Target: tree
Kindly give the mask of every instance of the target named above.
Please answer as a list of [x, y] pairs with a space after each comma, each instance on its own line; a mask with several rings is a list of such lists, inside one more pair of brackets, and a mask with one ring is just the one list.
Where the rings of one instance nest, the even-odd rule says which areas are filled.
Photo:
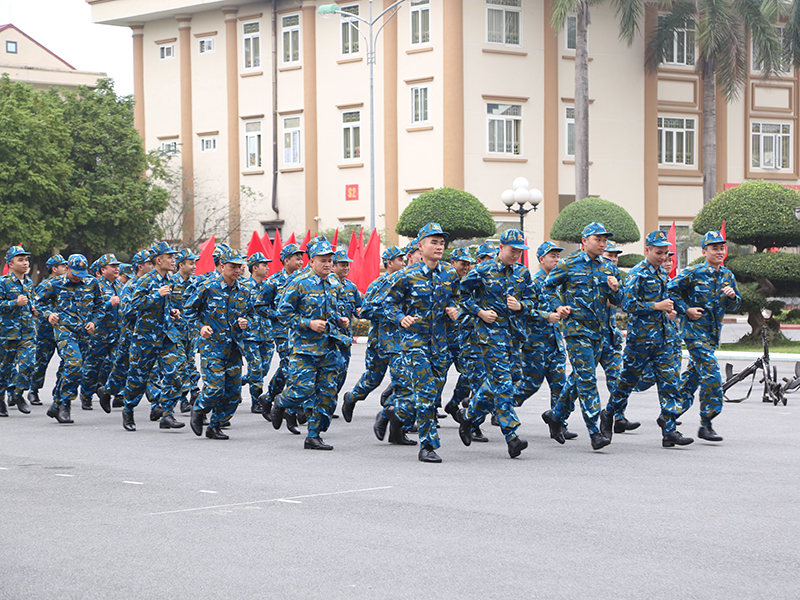
[[477, 197], [464, 191], [453, 188], [443, 187], [423, 193], [409, 204], [400, 216], [396, 228], [396, 233], [414, 239], [421, 227], [430, 222], [438, 222], [444, 231], [449, 233], [448, 242], [458, 239], [468, 239], [478, 237], [486, 238], [496, 234], [496, 225], [489, 211]]
[[747, 80], [750, 67], [750, 56], [747, 40], [752, 39], [753, 46], [761, 64], [763, 77], [773, 75], [781, 64], [782, 46], [772, 22], [776, 21], [785, 4], [779, 0], [666, 0], [661, 3], [669, 7], [670, 13], [661, 17], [646, 46], [646, 66], [651, 72], [656, 71], [673, 47], [676, 34], [690, 38], [686, 33], [694, 31], [697, 43], [696, 69], [703, 81], [703, 125], [702, 148], [704, 203], [708, 203], [716, 194], [716, 90], [719, 85], [728, 103], [737, 97]]
[[550, 239], [566, 242], [580, 243], [582, 230], [588, 224], [595, 221], [602, 223], [613, 235], [613, 240], [620, 245], [638, 241], [641, 236], [637, 224], [628, 212], [620, 206], [607, 200], [589, 197], [572, 203], [562, 210], [556, 219], [550, 232]]
[[[575, 137], [575, 200], [581, 200], [589, 196], [589, 122], [588, 117], [589, 105], [588, 82], [588, 54], [587, 35], [590, 22], [590, 5], [595, 4], [596, 0], [553, 0], [551, 14], [551, 25], [557, 33], [563, 29], [568, 16], [574, 14], [576, 18], [575, 83], [574, 131]], [[620, 38], [630, 46], [639, 27], [644, 13], [644, 3], [637, 0], [612, 0], [620, 26]]]

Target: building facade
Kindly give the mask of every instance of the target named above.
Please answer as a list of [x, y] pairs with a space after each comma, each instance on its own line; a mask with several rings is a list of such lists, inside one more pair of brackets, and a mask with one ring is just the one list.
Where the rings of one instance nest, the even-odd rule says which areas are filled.
[[[544, 202], [525, 219], [526, 234], [535, 245], [544, 240], [559, 210], [574, 199], [574, 18], [557, 34], [548, 24], [552, 0], [406, 0], [380, 33], [374, 54], [369, 51], [366, 25], [337, 15], [326, 20], [316, 13], [324, 1], [91, 0], [94, 21], [133, 29], [136, 121], [148, 148], [174, 149], [186, 176], [187, 214], [184, 239], [192, 239], [205, 197], [226, 203], [234, 246], [253, 230], [311, 231], [370, 221], [369, 127], [370, 115], [369, 61], [374, 60], [375, 222], [392, 236], [399, 214], [417, 194], [443, 185], [464, 189], [480, 198], [501, 224], [517, 223], [499, 199], [515, 178], [522, 175], [543, 192]], [[656, 74], [644, 69], [644, 37], [639, 35], [631, 46], [619, 41], [613, 6], [593, 6], [589, 33], [590, 193], [626, 207], [644, 232], [673, 223], [687, 228], [702, 205], [702, 80], [695, 70], [694, 30], [676, 35], [674, 50]], [[756, 59], [743, 94], [734, 104], [717, 101], [717, 180], [719, 189], [754, 178], [799, 184], [797, 120], [800, 107], [797, 73], [792, 69], [769, 81], [760, 78]], [[394, 4], [393, 0], [339, 2], [339, 8], [368, 19]], [[657, 24], [657, 6], [646, 7], [645, 32]]]

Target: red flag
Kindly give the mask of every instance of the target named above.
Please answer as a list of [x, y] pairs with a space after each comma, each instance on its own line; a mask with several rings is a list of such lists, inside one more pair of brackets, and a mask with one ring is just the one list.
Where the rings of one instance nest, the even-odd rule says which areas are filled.
[[211, 237], [200, 245], [200, 256], [196, 264], [196, 274], [200, 275], [211, 272], [215, 269], [213, 258], [213, 254], [215, 247], [215, 237], [213, 234]]
[[362, 256], [363, 256], [364, 247], [363, 234], [363, 226], [359, 226], [359, 232], [357, 238], [357, 249]]
[[362, 293], [366, 293], [367, 288], [380, 274], [380, 237], [375, 228], [373, 230], [364, 251], [362, 262], [361, 273], [357, 284], [359, 289]]
[[270, 259], [272, 255], [272, 243], [269, 237], [269, 234], [265, 232], [264, 236], [261, 239], [262, 246], [264, 250], [265, 255]]
[[338, 243], [338, 227], [337, 227], [334, 234], [331, 244], [334, 248], [335, 250]]
[[350, 272], [346, 278], [353, 282], [358, 288], [359, 284], [360, 274], [362, 262], [362, 255], [358, 247], [358, 238], [354, 229], [351, 235], [351, 240], [348, 249], [348, 257], [353, 260], [350, 267]]
[[[723, 239], [727, 241], [725, 229], [725, 220], [723, 220], [720, 232]], [[728, 254], [727, 249], [727, 242], [724, 247], [724, 255], [722, 263], [723, 267], [724, 265], [724, 261], [727, 257]]]
[[261, 252], [261, 253], [266, 255], [264, 248], [262, 244], [260, 236], [254, 231], [252, 235], [251, 239], [247, 247], [247, 255], [251, 256], [257, 252]]
[[[351, 233], [351, 237], [347, 252], [349, 258], [355, 260], [355, 256], [357, 248], [356, 235], [355, 229]], [[351, 266], [351, 273], [352, 271], [352, 264]]]
[[677, 255], [676, 232], [676, 227], [674, 220], [667, 234], [667, 238], [670, 243], [669, 250], [674, 253], [672, 259], [672, 268], [669, 274], [669, 278], [675, 278], [677, 271]]
[[300, 245], [300, 250], [304, 251], [303, 258], [303, 266], [305, 267], [308, 263], [308, 257], [306, 252], [307, 250], [308, 241], [311, 239], [311, 233], [309, 228], [303, 241]]
[[293, 231], [291, 235], [287, 240], [286, 245], [291, 244], [296, 244], [296, 237], [294, 232]]
[[[522, 257], [522, 264], [527, 267], [529, 267], [529, 265], [528, 250], [523, 250]], [[525, 236], [525, 245], [527, 245], [528, 241], [527, 236]]]
[[279, 231], [276, 229], [275, 239], [272, 246], [272, 261], [269, 266], [268, 275], [269, 276], [280, 271], [283, 267], [282, 261], [280, 259], [280, 254], [283, 246], [281, 240]]

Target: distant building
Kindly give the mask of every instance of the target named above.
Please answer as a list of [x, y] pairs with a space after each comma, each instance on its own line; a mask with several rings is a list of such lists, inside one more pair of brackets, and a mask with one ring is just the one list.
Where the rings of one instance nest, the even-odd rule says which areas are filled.
[[106, 77], [105, 73], [79, 71], [35, 40], [30, 37], [12, 24], [0, 25], [0, 73], [7, 73], [12, 81], [27, 83], [38, 89], [47, 89], [54, 87], [76, 90], [79, 85], [95, 87], [98, 79]]

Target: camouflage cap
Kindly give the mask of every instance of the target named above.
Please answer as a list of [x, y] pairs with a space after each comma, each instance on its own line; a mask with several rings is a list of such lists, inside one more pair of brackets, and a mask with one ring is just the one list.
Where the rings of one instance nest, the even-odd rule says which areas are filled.
[[540, 259], [548, 253], [552, 251], [563, 251], [564, 249], [558, 246], [552, 241], [547, 241], [538, 246], [536, 254], [538, 259]]
[[84, 255], [80, 254], [71, 254], [67, 262], [68, 267], [75, 277], [84, 278], [89, 275], [88, 268], [88, 261]]
[[479, 247], [476, 253], [477, 258], [490, 257], [496, 256], [499, 250], [488, 242], [483, 242]]
[[46, 267], [51, 269], [57, 266], [61, 265], [65, 265], [68, 263], [61, 254], [56, 254], [48, 259], [46, 262]]
[[726, 243], [726, 241], [723, 237], [720, 231], [708, 231], [703, 237], [701, 243], [701, 247], [704, 248], [708, 245], [718, 243]]
[[468, 248], [459, 248], [455, 249], [451, 252], [450, 259], [452, 261], [456, 260], [465, 261], [471, 263], [477, 263], [476, 259], [472, 257]]
[[132, 278], [134, 275], [133, 265], [129, 263], [120, 263], [120, 275], [124, 275], [130, 278]]
[[285, 246], [281, 249], [280, 256], [280, 260], [284, 261], [291, 256], [295, 254], [301, 254], [305, 252], [300, 249], [299, 245], [295, 243], [290, 243]]
[[615, 242], [609, 240], [604, 251], [605, 252], [609, 252], [614, 253], [621, 254], [624, 252], [620, 249], [619, 249]]
[[261, 252], [255, 252], [247, 258], [247, 262], [248, 266], [252, 267], [259, 263], [267, 263], [272, 261], [268, 258]]
[[500, 237], [500, 243], [503, 245], [507, 245], [517, 249], [526, 250], [530, 248], [525, 243], [524, 233], [517, 229], [510, 229], [503, 232]]
[[131, 262], [134, 269], [139, 266], [151, 260], [152, 257], [150, 249], [145, 249], [139, 251], [132, 257]]
[[433, 222], [428, 223], [419, 230], [417, 238], [418, 242], [427, 237], [434, 236], [441, 236], [445, 238], [449, 237], [449, 233], [444, 232], [440, 224]]
[[664, 247], [668, 247], [671, 245], [667, 237], [667, 233], [662, 230], [657, 230], [650, 233], [646, 236], [645, 245], [647, 246]]
[[26, 252], [22, 246], [18, 245], [19, 246], [13, 246], [10, 248], [8, 250], [5, 258], [7, 263], [11, 261], [14, 257], [19, 256], [29, 256], [31, 253]]
[[404, 255], [403, 251], [399, 247], [395, 245], [388, 248], [382, 253], [381, 258], [384, 263], [392, 260], [399, 257], [403, 257]]
[[151, 248], [151, 254], [153, 258], [166, 254], [176, 254], [176, 250], [171, 247], [168, 242], [162, 241], [154, 244]]
[[601, 223], [597, 222], [592, 222], [585, 226], [581, 234], [582, 238], [586, 238], [592, 235], [605, 235], [608, 237], [613, 237], [612, 233], [606, 230], [605, 226]]
[[337, 250], [334, 255], [334, 262], [338, 263], [339, 262], [348, 262], [350, 263], [355, 262], [350, 258], [345, 250]]

